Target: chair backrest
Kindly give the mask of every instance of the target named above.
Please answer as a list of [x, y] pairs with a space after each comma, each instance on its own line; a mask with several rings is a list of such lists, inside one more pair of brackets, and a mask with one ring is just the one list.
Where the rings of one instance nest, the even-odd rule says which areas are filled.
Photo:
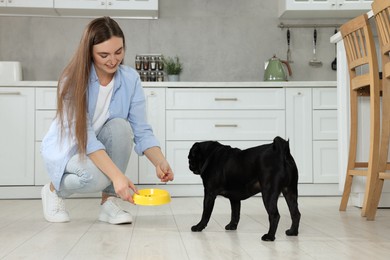
[[375, 20], [376, 25], [379, 38], [379, 43], [381, 52], [382, 66], [382, 70], [383, 78], [390, 79], [390, 59], [389, 55], [390, 49], [390, 0], [375, 0], [372, 4], [372, 9], [374, 14]]
[[[362, 95], [369, 94], [373, 92], [379, 93], [379, 73], [375, 45], [371, 28], [366, 13], [353, 19], [344, 24], [340, 27], [340, 31], [343, 38], [347, 59], [350, 78], [350, 89], [356, 91], [361, 92]], [[364, 92], [369, 91], [368, 93]]]

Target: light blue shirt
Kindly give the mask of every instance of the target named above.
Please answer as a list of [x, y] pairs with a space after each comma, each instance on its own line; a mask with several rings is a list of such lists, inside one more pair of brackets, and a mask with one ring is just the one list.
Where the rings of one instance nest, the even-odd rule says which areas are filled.
[[[159, 144], [153, 133], [151, 126], [147, 122], [146, 117], [145, 98], [138, 72], [127, 66], [120, 65], [114, 76], [114, 87], [109, 109], [109, 120], [116, 118], [120, 118], [127, 119], [130, 123], [134, 134], [135, 152], [139, 155], [143, 155], [144, 151]], [[55, 118], [52, 123], [48, 132], [42, 141], [41, 152], [47, 170], [54, 186], [58, 191], [66, 165], [72, 156], [78, 152], [75, 136], [69, 135], [70, 131], [65, 119], [64, 130], [64, 136], [60, 138], [61, 131], [58, 118]], [[88, 88], [88, 119], [87, 144], [86, 151], [87, 155], [101, 149], [105, 149], [104, 145], [98, 140], [92, 125], [92, 121], [96, 106], [100, 84], [94, 67], [92, 65]]]

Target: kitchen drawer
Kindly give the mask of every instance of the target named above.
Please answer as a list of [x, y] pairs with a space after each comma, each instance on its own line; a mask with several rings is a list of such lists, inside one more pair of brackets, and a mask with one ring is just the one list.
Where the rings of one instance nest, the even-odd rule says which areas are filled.
[[36, 88], [36, 109], [39, 110], [44, 110], [57, 109], [57, 88]]
[[314, 174], [313, 175], [314, 183], [338, 183], [338, 149], [337, 141], [313, 141], [313, 170]]
[[208, 111], [200, 110], [196, 111], [186, 110], [172, 110], [167, 112], [166, 117], [167, 122], [166, 125], [167, 129], [166, 134], [167, 140], [272, 140], [276, 136], [285, 137], [285, 110], [258, 110], [236, 111], [221, 110], [215, 111]]
[[313, 88], [313, 108], [314, 110], [321, 109], [337, 109], [337, 92], [336, 88]]
[[[192, 171], [189, 170], [188, 157], [189, 152], [192, 146], [196, 141], [168, 141], [166, 145], [167, 149], [166, 153], [166, 157], [169, 162], [172, 169], [174, 169], [175, 177], [173, 181], [167, 184], [198, 184], [202, 183], [201, 177], [199, 175], [195, 175]], [[263, 144], [267, 144], [273, 142], [272, 141], [221, 141], [222, 144], [229, 145], [233, 147], [237, 147], [241, 149], [245, 149]]]
[[284, 88], [254, 89], [194, 89], [171, 89], [173, 88], [167, 90], [167, 96], [166, 103], [167, 109], [200, 109], [227, 110], [250, 109], [284, 109], [285, 105]]
[[313, 139], [316, 140], [337, 140], [337, 110], [314, 110], [313, 113]]
[[42, 141], [43, 138], [46, 134], [52, 122], [55, 117], [56, 113], [56, 111], [50, 110], [48, 111], [36, 111], [36, 125], [35, 140], [38, 141]]

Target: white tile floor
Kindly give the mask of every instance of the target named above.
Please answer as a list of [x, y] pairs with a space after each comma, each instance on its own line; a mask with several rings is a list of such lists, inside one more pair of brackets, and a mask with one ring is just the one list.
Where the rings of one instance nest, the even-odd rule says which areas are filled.
[[348, 207], [347, 212], [339, 213], [338, 208], [340, 197], [300, 197], [299, 202], [302, 215], [299, 237], [285, 237], [284, 232], [290, 225], [289, 215], [283, 197], [279, 201], [281, 218], [275, 242], [264, 242], [259, 238], [268, 230], [268, 219], [260, 197], [255, 197], [242, 202], [241, 220], [237, 231], [225, 231], [224, 226], [229, 222], [230, 208], [228, 200], [221, 197], [217, 199], [215, 208], [208, 227], [201, 233], [190, 232], [190, 227], [199, 221], [202, 210], [202, 197], [194, 198], [173, 198], [171, 203], [163, 206], [149, 207], [126, 205], [134, 216], [134, 223], [130, 225], [111, 225], [97, 221], [99, 199], [70, 199], [66, 201], [67, 208], [71, 216], [71, 222], [58, 224], [48, 223], [43, 219], [40, 200], [0, 200], [0, 259], [128, 259], [141, 260], [154, 259], [182, 260], [189, 259], [193, 260], [238, 259], [335, 259], [339, 260], [346, 259], [390, 259], [390, 209], [379, 209], [376, 221], [369, 222], [360, 216], [360, 208]]

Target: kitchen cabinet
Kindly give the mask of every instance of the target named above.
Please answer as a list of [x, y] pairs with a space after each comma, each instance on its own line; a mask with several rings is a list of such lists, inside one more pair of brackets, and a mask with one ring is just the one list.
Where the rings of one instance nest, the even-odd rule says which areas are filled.
[[55, 8], [67, 8], [72, 9], [70, 8], [85, 9], [156, 9], [158, 6], [158, 0], [54, 0], [54, 4]]
[[286, 90], [286, 136], [290, 141], [290, 149], [296, 162], [299, 172], [299, 183], [312, 183], [316, 184], [323, 183], [338, 183], [337, 121], [337, 97], [335, 88], [290, 88]]
[[326, 88], [320, 88], [316, 89], [313, 89], [313, 179], [313, 183], [338, 183], [338, 146], [337, 142], [338, 136], [337, 125], [337, 96], [336, 89]]
[[23, 15], [40, 16], [45, 15], [49, 16], [58, 15], [55, 11], [54, 8], [53, 0], [0, 0], [0, 15]]
[[80, 15], [91, 16], [89, 15], [96, 16], [98, 15], [103, 16], [138, 17], [148, 18], [158, 18], [158, 0], [54, 0], [54, 6], [58, 13], [64, 16]]
[[297, 165], [299, 174], [299, 183], [313, 183], [312, 158], [313, 149], [312, 151], [312, 88], [290, 88], [286, 90], [286, 138], [289, 139], [291, 152]]
[[108, 16], [125, 18], [158, 19], [158, 0], [0, 0], [0, 15], [14, 15], [37, 16], [78, 16], [87, 17]]
[[279, 0], [279, 17], [289, 19], [295, 18], [299, 19], [306, 18], [351, 18], [366, 12], [371, 9], [372, 0]]
[[34, 89], [28, 88], [6, 87], [0, 89], [0, 120], [1, 124], [0, 147], [0, 163], [1, 167], [0, 176], [0, 186], [15, 185], [34, 185], [34, 129]]
[[315, 89], [311, 88], [225, 89], [191, 89], [167, 88], [166, 127], [167, 157], [172, 167], [176, 171], [175, 180], [172, 184], [194, 184], [202, 182], [200, 177], [193, 174], [188, 168], [188, 153], [194, 142], [208, 140], [216, 140], [222, 143], [243, 149], [262, 144], [272, 142], [273, 138], [278, 135], [289, 140], [291, 152], [296, 162], [299, 172], [299, 183], [304, 184], [327, 183], [337, 183], [337, 127], [336, 92], [335, 88], [327, 88]]
[[167, 88], [166, 125], [167, 131], [166, 136], [167, 158], [175, 172], [175, 179], [171, 184], [201, 184], [201, 177], [193, 174], [188, 168], [188, 153], [192, 145], [197, 141], [216, 140], [224, 144], [243, 149], [262, 144], [272, 142], [273, 138], [278, 135], [284, 137], [285, 133], [285, 117], [284, 88], [258, 89], [242, 89], [234, 88], [228, 89], [222, 88], [218, 89], [206, 88], [197, 89], [181, 88]]
[[46, 171], [44, 163], [40, 153], [40, 148], [42, 140], [49, 128], [51, 123], [54, 118], [56, 114], [56, 100], [57, 88], [36, 88], [35, 103], [35, 170], [34, 181], [35, 185], [44, 185], [50, 181], [50, 180]]
[[[162, 153], [165, 154], [165, 138], [166, 134], [165, 129], [165, 88], [147, 88], [144, 89], [146, 101], [146, 111], [148, 123], [152, 126], [153, 132], [159, 142]], [[142, 184], [159, 183], [160, 181], [156, 175], [156, 169], [152, 163], [144, 155], [139, 158], [139, 181], [138, 183]]]
[[53, 8], [53, 0], [0, 0], [0, 6], [15, 7], [22, 7], [41, 8]]

